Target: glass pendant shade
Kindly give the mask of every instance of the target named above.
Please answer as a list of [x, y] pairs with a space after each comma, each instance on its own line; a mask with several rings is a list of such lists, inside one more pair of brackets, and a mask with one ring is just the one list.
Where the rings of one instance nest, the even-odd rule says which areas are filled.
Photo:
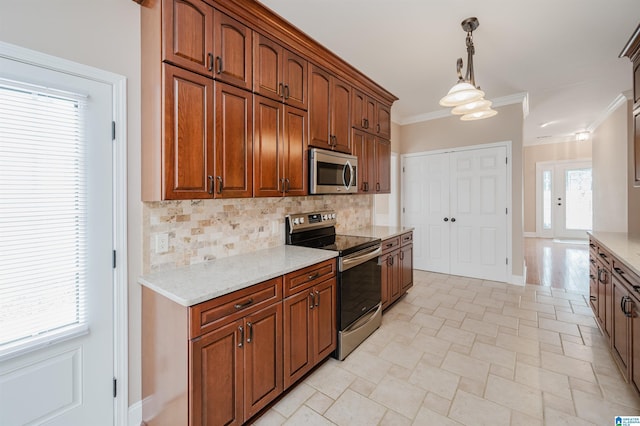
[[460, 105], [459, 105], [452, 109], [452, 114], [456, 115], [460, 115], [469, 114], [481, 111], [490, 109], [492, 102], [481, 98], [481, 99]]
[[497, 111], [493, 110], [489, 108], [489, 109], [484, 110], [466, 114], [461, 116], [461, 120], [464, 121], [471, 121], [476, 120], [483, 119], [495, 116], [497, 113]]
[[440, 105], [446, 107], [454, 107], [463, 104], [481, 99], [484, 95], [484, 92], [478, 89], [468, 82], [462, 81], [459, 82], [450, 89], [447, 95], [440, 100]]

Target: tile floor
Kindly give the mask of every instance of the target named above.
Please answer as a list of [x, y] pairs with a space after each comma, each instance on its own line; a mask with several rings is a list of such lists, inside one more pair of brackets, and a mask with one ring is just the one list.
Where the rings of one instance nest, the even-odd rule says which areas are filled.
[[522, 287], [474, 279], [415, 271], [414, 286], [407, 295], [385, 313], [382, 326], [342, 363], [331, 358], [256, 421], [255, 425], [426, 425], [614, 425], [614, 415], [640, 415], [640, 399], [621, 376], [595, 323], [584, 294], [570, 293], [563, 289], [533, 285]]

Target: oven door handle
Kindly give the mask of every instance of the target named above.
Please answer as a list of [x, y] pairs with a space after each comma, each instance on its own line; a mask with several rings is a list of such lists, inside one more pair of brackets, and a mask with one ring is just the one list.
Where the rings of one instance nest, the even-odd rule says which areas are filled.
[[377, 246], [372, 249], [374, 250], [369, 249], [365, 250], [340, 258], [339, 270], [344, 271], [359, 265], [366, 262], [370, 260], [378, 257], [382, 252], [381, 246]]

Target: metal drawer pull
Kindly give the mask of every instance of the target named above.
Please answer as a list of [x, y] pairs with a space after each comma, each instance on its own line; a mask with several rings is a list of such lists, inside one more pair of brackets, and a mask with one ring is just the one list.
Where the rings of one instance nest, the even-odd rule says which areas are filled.
[[621, 275], [625, 274], [624, 273], [624, 271], [617, 267], [614, 267], [614, 271]]
[[249, 343], [252, 341], [253, 337], [253, 327], [251, 322], [247, 322], [248, 336], [247, 341], [245, 342]]
[[597, 300], [596, 296], [590, 296], [590, 300], [592, 301], [596, 301]]
[[316, 290], [315, 293], [315, 299], [316, 297], [315, 303], [315, 307], [319, 307], [320, 303], [320, 298], [319, 291]]
[[251, 297], [248, 301], [234, 305], [234, 308], [238, 310], [243, 309], [247, 307], [253, 303], [254, 301]]
[[318, 272], [314, 274], [308, 276], [308, 281], [314, 280], [315, 279], [319, 277], [320, 275], [320, 273]]
[[208, 177], [209, 183], [209, 187], [208, 194], [211, 194], [211, 196], [214, 192], [214, 181], [213, 176], [209, 175]]
[[309, 307], [311, 308], [309, 309], [313, 309], [315, 305], [315, 296], [313, 292], [310, 293], [311, 302]]
[[218, 194], [221, 194], [223, 190], [223, 178], [220, 176], [216, 176], [216, 180], [218, 181]]
[[243, 347], [244, 337], [244, 330], [242, 326], [240, 326], [238, 327], [240, 335], [238, 346], [239, 347]]

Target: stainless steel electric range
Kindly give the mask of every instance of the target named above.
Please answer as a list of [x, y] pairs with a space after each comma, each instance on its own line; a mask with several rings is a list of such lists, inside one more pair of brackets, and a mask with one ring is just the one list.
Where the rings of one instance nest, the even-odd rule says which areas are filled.
[[380, 326], [382, 317], [381, 296], [381, 266], [379, 259], [381, 252], [381, 240], [377, 238], [343, 235], [336, 234], [335, 226], [337, 222], [336, 214], [333, 210], [289, 215], [285, 219], [286, 233], [286, 244], [338, 251], [337, 299], [338, 315], [337, 321], [338, 327], [337, 349], [333, 355], [341, 361]]

